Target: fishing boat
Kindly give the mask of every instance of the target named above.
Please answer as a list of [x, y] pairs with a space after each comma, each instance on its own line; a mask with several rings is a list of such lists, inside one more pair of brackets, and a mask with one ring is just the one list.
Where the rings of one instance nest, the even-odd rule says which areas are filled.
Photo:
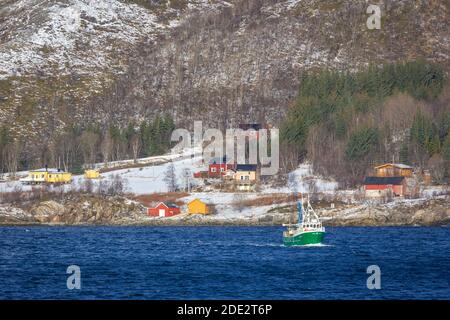
[[322, 243], [325, 233], [325, 228], [323, 227], [321, 222], [311, 205], [308, 197], [305, 205], [303, 199], [297, 202], [297, 206], [298, 222], [295, 224], [284, 224], [283, 226], [287, 227], [287, 230], [283, 232], [283, 242], [286, 246], [318, 244]]

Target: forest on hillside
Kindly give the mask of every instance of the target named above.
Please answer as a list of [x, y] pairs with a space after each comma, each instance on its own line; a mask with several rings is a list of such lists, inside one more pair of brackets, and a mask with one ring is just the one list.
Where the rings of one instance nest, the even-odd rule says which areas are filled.
[[[439, 66], [423, 61], [413, 61], [404, 63], [370, 66], [364, 71], [353, 73], [325, 70], [306, 71], [301, 75], [298, 95], [289, 108], [287, 118], [281, 125], [281, 138], [280, 161], [283, 173], [290, 171], [306, 160], [310, 161], [317, 173], [335, 178], [344, 187], [358, 185], [375, 165], [386, 162], [400, 162], [431, 171], [435, 183], [450, 183], [450, 85], [443, 70]], [[132, 122], [123, 128], [115, 124], [104, 127], [91, 123], [82, 127], [75, 124], [42, 145], [38, 153], [28, 152], [25, 140], [15, 139], [7, 125], [0, 127], [0, 172], [12, 172], [45, 166], [58, 167], [77, 173], [97, 162], [107, 162], [163, 154], [171, 148], [170, 135], [176, 126], [171, 116], [164, 115], [146, 119], [138, 123]]]
[[175, 127], [173, 120], [170, 116], [164, 115], [150, 120], [145, 120], [139, 123], [131, 122], [124, 129], [114, 125], [104, 128], [94, 124], [89, 124], [85, 127], [74, 125], [55, 137], [44, 146], [37, 155], [30, 154], [24, 146], [26, 141], [14, 139], [6, 126], [0, 128], [0, 172], [13, 172], [46, 166], [62, 168], [73, 173], [83, 173], [83, 167], [91, 167], [94, 163], [101, 162], [107, 163], [114, 160], [133, 159], [166, 153], [170, 147], [170, 136]]
[[361, 183], [365, 174], [369, 173], [373, 166], [385, 162], [399, 162], [430, 170], [435, 183], [450, 182], [450, 89], [448, 81], [439, 66], [422, 61], [413, 61], [408, 63], [388, 64], [380, 67], [370, 66], [367, 70], [353, 74], [325, 70], [304, 73], [301, 77], [300, 88], [296, 101], [289, 107], [288, 117], [281, 129], [282, 143], [282, 166], [288, 170], [304, 160], [310, 160], [318, 173], [336, 178], [343, 187]]

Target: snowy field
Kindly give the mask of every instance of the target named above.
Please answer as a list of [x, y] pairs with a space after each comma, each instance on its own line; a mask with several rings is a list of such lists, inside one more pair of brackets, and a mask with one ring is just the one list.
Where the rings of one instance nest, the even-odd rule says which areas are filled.
[[[101, 180], [93, 180], [94, 188], [102, 180], [111, 180], [113, 176], [118, 175], [126, 181], [126, 192], [138, 195], [155, 193], [168, 192], [168, 189], [164, 180], [165, 173], [169, 165], [173, 162], [177, 179], [177, 183], [179, 187], [183, 188], [186, 183], [183, 173], [186, 169], [190, 170], [192, 176], [196, 172], [203, 170], [207, 170], [207, 165], [202, 164], [201, 149], [197, 147], [190, 149], [185, 149], [178, 151], [173, 151], [169, 154], [138, 159], [137, 163], [143, 167], [133, 168], [119, 169], [104, 173]], [[336, 192], [338, 185], [336, 182], [319, 177], [313, 174], [310, 164], [301, 164], [299, 168], [289, 174], [289, 184], [283, 187], [277, 188], [269, 186], [261, 186], [260, 194], [286, 193], [299, 192], [304, 193], [312, 191], [312, 187], [316, 192]], [[6, 192], [22, 190], [27, 191], [31, 191], [31, 186], [27, 185], [23, 185], [18, 181], [0, 183], [0, 192]], [[214, 191], [198, 195], [198, 196], [227, 202], [234, 194]], [[73, 188], [78, 188], [85, 183], [84, 175], [77, 175], [73, 177], [73, 184], [64, 186], [67, 190]], [[123, 160], [108, 163], [108, 168], [122, 167], [133, 164], [133, 160]], [[190, 183], [192, 188], [203, 185], [202, 179], [196, 179], [191, 176]], [[22, 178], [28, 176], [28, 171], [21, 171], [16, 174]], [[105, 163], [97, 163], [94, 168], [100, 168], [105, 167]], [[248, 193], [249, 198], [252, 193]], [[9, 177], [6, 173], [5, 177]]]
[[[164, 192], [168, 191], [167, 187], [163, 180], [166, 171], [169, 165], [173, 162], [180, 187], [183, 183], [182, 173], [185, 168], [190, 169], [193, 173], [205, 168], [201, 162], [201, 156], [195, 155], [197, 149], [192, 150], [184, 150], [178, 153], [172, 153], [167, 155], [143, 158], [138, 160], [138, 164], [145, 165], [144, 167], [115, 170], [101, 174], [102, 179], [98, 180], [92, 180], [95, 188], [100, 181], [112, 179], [116, 174], [126, 180], [126, 192], [137, 194], [137, 195]], [[0, 192], [23, 191], [31, 191], [32, 186], [28, 185], [24, 185], [18, 181], [0, 182]], [[67, 190], [79, 188], [85, 181], [84, 175], [74, 175], [72, 183], [63, 187]], [[126, 160], [122, 161], [112, 162], [108, 164], [109, 168], [133, 164], [133, 160]], [[28, 171], [22, 171], [17, 173], [20, 178], [28, 176]], [[190, 181], [192, 186], [196, 186], [199, 182], [192, 178]], [[95, 165], [96, 169], [104, 166], [103, 162]]]
[[[217, 213], [209, 218], [214, 219], [252, 218], [266, 214], [269, 210], [289, 203], [255, 206], [238, 206], [236, 203], [277, 194], [290, 194], [296, 191], [300, 193], [316, 192], [338, 195], [350, 201], [354, 196], [355, 190], [338, 190], [337, 182], [315, 175], [312, 171], [311, 165], [306, 163], [301, 165], [295, 170], [290, 173], [287, 185], [277, 188], [267, 185], [263, 185], [260, 192], [244, 192], [240, 193], [222, 192], [203, 185], [203, 180], [192, 178], [194, 172], [206, 170], [207, 166], [202, 163], [202, 158], [198, 149], [190, 149], [161, 156], [139, 159], [138, 163], [145, 166], [136, 168], [119, 169], [103, 173], [101, 180], [92, 180], [95, 189], [101, 181], [111, 181], [116, 174], [124, 179], [127, 193], [138, 195], [169, 192], [164, 180], [165, 174], [170, 164], [174, 165], [178, 186], [184, 188], [186, 180], [183, 176], [184, 170], [189, 169], [191, 174], [190, 183], [192, 188], [202, 186], [203, 192], [192, 192], [186, 197], [178, 199], [184, 203], [181, 209], [183, 213], [187, 211], [186, 204], [197, 197], [206, 203], [214, 205]], [[23, 191], [31, 191], [31, 186], [22, 184], [18, 181], [0, 182], [0, 192]], [[77, 190], [86, 183], [83, 175], [73, 176], [73, 182], [69, 185], [62, 186], [67, 190]], [[441, 187], [431, 187], [423, 191], [423, 197], [428, 198], [444, 191]], [[107, 164], [111, 167], [124, 166], [132, 164], [133, 160], [126, 160]], [[17, 174], [24, 177], [29, 173], [24, 171]], [[95, 167], [100, 168], [105, 164], [98, 163]]]

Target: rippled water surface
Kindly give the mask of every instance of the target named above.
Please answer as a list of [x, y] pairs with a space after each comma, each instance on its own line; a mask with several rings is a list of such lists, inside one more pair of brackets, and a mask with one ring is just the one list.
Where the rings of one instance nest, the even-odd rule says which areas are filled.
[[[283, 228], [273, 227], [0, 227], [0, 298], [7, 299], [242, 299], [450, 299], [450, 228], [327, 228], [326, 245], [306, 247], [283, 247], [281, 236]], [[378, 265], [381, 270], [381, 290], [368, 290], [366, 284], [368, 275], [365, 271], [369, 265]], [[78, 265], [81, 270], [81, 290], [67, 290], [68, 265]]]

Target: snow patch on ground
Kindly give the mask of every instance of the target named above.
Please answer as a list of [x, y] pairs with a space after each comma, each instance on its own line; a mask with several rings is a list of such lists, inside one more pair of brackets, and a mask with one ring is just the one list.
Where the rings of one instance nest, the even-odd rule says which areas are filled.
[[276, 188], [269, 186], [263, 186], [262, 191], [264, 193], [294, 193], [292, 192], [306, 193], [310, 192], [333, 193], [337, 191], [338, 187], [338, 183], [333, 180], [324, 178], [314, 174], [312, 167], [309, 163], [303, 163], [295, 170], [289, 173], [288, 180], [288, 185], [280, 188]]

